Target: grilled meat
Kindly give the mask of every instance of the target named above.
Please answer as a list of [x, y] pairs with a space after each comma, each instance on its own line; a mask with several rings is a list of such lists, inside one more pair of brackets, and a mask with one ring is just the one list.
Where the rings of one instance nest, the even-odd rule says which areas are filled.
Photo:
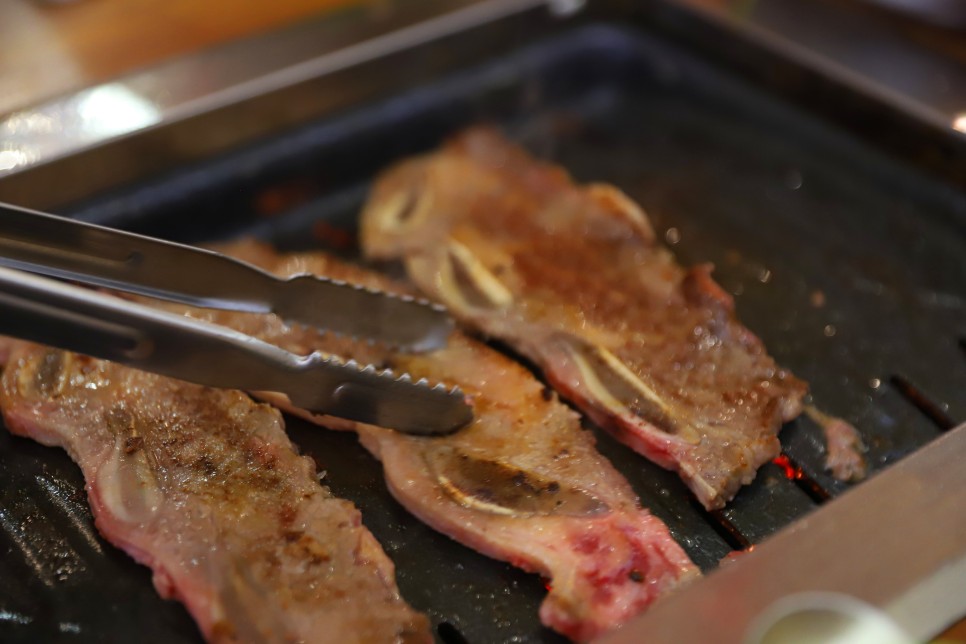
[[781, 368], [768, 356], [762, 343], [735, 318], [733, 299], [712, 280], [710, 266], [681, 267], [657, 241], [648, 218], [637, 205], [611, 185], [577, 186], [560, 168], [539, 162], [489, 129], [474, 129], [463, 134], [435, 153], [401, 163], [381, 176], [363, 213], [362, 242], [370, 258], [403, 260], [409, 276], [425, 293], [447, 305], [461, 321], [487, 335], [502, 339], [541, 367], [554, 387], [620, 440], [659, 465], [677, 472], [707, 509], [720, 508], [780, 450], [777, 434], [782, 423], [799, 415], [806, 385]]
[[183, 601], [208, 640], [219, 642], [431, 642], [428, 619], [404, 604], [395, 585], [393, 565], [370, 533], [361, 525], [359, 512], [348, 502], [335, 498], [317, 482], [312, 459], [298, 456], [285, 434], [279, 412], [236, 391], [214, 390], [31, 344], [16, 343], [2, 378], [0, 402], [8, 429], [48, 445], [64, 447], [83, 470], [98, 530], [110, 541], [153, 570], [155, 587], [162, 596]]
[[868, 468], [863, 454], [866, 449], [856, 428], [842, 419], [827, 415], [811, 405], [806, 405], [804, 409], [806, 415], [822, 427], [826, 441], [826, 460], [825, 467], [838, 481], [857, 482], [862, 480], [866, 477]]
[[[664, 593], [699, 573], [659, 519], [643, 509], [625, 479], [595, 450], [593, 435], [581, 428], [578, 416], [561, 403], [521, 366], [461, 334], [453, 334], [446, 348], [425, 355], [405, 355], [363, 342], [288, 326], [271, 316], [193, 310], [191, 314], [232, 327], [301, 354], [319, 350], [462, 387], [474, 407], [475, 420], [469, 427], [447, 437], [420, 438], [296, 410], [290, 411], [329, 427], [357, 431], [364, 446], [382, 461], [387, 484], [395, 497], [425, 523], [478, 551], [549, 578], [553, 586], [539, 613], [544, 624], [576, 640], [588, 640], [624, 622]], [[280, 257], [270, 262], [263, 246], [246, 244], [220, 249], [284, 275], [311, 272], [386, 290], [400, 290], [383, 277], [319, 254]], [[283, 395], [264, 393], [263, 397], [284, 408], [289, 406]]]

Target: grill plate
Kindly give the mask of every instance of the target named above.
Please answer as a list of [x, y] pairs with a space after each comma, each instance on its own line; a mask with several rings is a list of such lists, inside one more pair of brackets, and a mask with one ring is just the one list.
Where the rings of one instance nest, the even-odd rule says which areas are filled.
[[[865, 438], [874, 470], [886, 466], [934, 438], [941, 430], [891, 382], [900, 375], [955, 421], [966, 418], [966, 360], [960, 342], [966, 334], [966, 197], [885, 155], [653, 34], [601, 23], [570, 30], [398, 95], [73, 208], [84, 219], [187, 242], [252, 234], [291, 250], [343, 241], [342, 230], [354, 234], [356, 214], [372, 176], [395, 159], [431, 148], [456, 129], [480, 121], [496, 122], [533, 151], [564, 165], [579, 179], [615, 182], [645, 207], [659, 232], [681, 240], [673, 247], [682, 263], [715, 262], [717, 279], [736, 296], [739, 315], [765, 342], [777, 360], [811, 383], [818, 407], [856, 423]], [[99, 538], [92, 526], [79, 472], [64, 453], [0, 433], [0, 638], [6, 641], [194, 641], [200, 637], [181, 605], [157, 598], [148, 572]], [[291, 438], [326, 471], [326, 484], [361, 507], [365, 521], [396, 563], [400, 588], [412, 605], [431, 614], [445, 642], [560, 642], [538, 623], [537, 608], [545, 592], [541, 580], [476, 554], [417, 523], [387, 494], [376, 463], [350, 435], [328, 432], [288, 418]], [[600, 448], [631, 481], [646, 506], [665, 521], [694, 560], [707, 571], [735, 546], [759, 541], [816, 506], [814, 500], [772, 464], [724, 511], [712, 517], [696, 506], [676, 477], [651, 465], [601, 433]], [[817, 484], [833, 496], [846, 488], [823, 473], [820, 430], [803, 417], [782, 430], [784, 449]]]

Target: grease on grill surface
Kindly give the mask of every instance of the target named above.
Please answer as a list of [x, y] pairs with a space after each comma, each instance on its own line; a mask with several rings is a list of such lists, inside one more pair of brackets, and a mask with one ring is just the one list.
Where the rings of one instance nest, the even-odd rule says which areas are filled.
[[43, 397], [54, 397], [62, 393], [65, 384], [65, 379], [71, 368], [72, 355], [60, 351], [52, 350], [46, 352], [41, 359], [37, 369], [32, 373], [25, 370], [21, 384], [22, 388], [32, 386]]
[[584, 491], [497, 461], [477, 458], [458, 448], [441, 447], [424, 452], [423, 459], [448, 495], [464, 506], [492, 513], [515, 516], [553, 515], [586, 516], [604, 512], [609, 509], [606, 504]]

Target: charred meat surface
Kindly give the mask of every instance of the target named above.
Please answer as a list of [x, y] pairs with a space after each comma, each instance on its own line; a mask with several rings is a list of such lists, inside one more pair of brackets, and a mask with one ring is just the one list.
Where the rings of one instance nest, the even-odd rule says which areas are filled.
[[736, 320], [732, 298], [715, 283], [706, 264], [684, 269], [656, 239], [646, 213], [616, 188], [603, 184], [576, 185], [562, 169], [537, 161], [493, 131], [477, 127], [457, 137], [436, 153], [402, 162], [379, 178], [362, 216], [362, 243], [369, 258], [403, 260], [409, 276], [423, 292], [447, 305], [461, 321], [489, 336], [499, 338], [539, 365], [554, 387], [620, 440], [659, 465], [677, 472], [707, 509], [720, 508], [780, 450], [777, 433], [783, 422], [798, 416], [807, 385], [776, 365], [758, 338]]
[[[452, 436], [423, 438], [325, 417], [316, 417], [296, 409], [289, 410], [328, 427], [357, 431], [363, 444], [381, 460], [389, 490], [409, 511], [437, 530], [474, 549], [550, 579], [551, 589], [539, 612], [544, 624], [576, 640], [587, 640], [617, 626], [644, 609], [662, 594], [700, 574], [661, 521], [642, 508], [626, 480], [596, 451], [592, 434], [581, 427], [578, 415], [557, 400], [526, 369], [485, 346], [455, 332], [444, 349], [423, 355], [401, 354], [360, 341], [290, 326], [271, 316], [193, 310], [189, 313], [241, 330], [298, 353], [320, 351], [462, 387], [474, 408], [475, 422]], [[390, 291], [401, 289], [380, 275], [316, 253], [268, 259], [265, 248], [249, 243], [220, 249], [282, 275], [314, 273]], [[284, 408], [289, 407], [284, 396], [264, 392], [261, 396]]]
[[7, 427], [14, 433], [66, 449], [82, 469], [97, 528], [110, 541], [153, 570], [154, 585], [162, 596], [183, 602], [209, 642], [431, 642], [428, 619], [404, 604], [395, 585], [394, 567], [372, 535], [361, 524], [359, 511], [349, 502], [334, 497], [316, 480], [314, 462], [298, 455], [285, 434], [279, 412], [236, 391], [214, 390], [31, 344], [16, 343], [3, 375], [0, 401]]

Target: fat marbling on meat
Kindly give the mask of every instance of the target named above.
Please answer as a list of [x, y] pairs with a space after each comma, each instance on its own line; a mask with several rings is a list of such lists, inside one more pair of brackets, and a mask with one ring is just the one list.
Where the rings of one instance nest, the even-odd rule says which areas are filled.
[[240, 392], [211, 389], [32, 344], [15, 342], [0, 384], [0, 404], [8, 429], [47, 445], [64, 447], [83, 472], [96, 526], [104, 537], [153, 570], [153, 581], [160, 595], [182, 601], [210, 642], [364, 642], [373, 644], [431, 642], [428, 619], [403, 602], [395, 585], [394, 566], [360, 520], [360, 513], [350, 502], [336, 498], [316, 480], [314, 462], [298, 455], [284, 432], [280, 413]]
[[780, 453], [777, 435], [782, 423], [799, 415], [806, 385], [774, 362], [759, 339], [736, 319], [732, 298], [713, 281], [707, 264], [684, 269], [657, 240], [646, 213], [616, 188], [602, 184], [578, 185], [559, 167], [537, 161], [490, 129], [476, 128], [457, 137], [434, 153], [401, 162], [379, 177], [362, 216], [362, 243], [369, 258], [403, 260], [409, 276], [423, 292], [445, 304], [462, 322], [491, 337], [499, 338], [539, 365], [554, 387], [620, 440], [659, 465], [677, 472], [707, 509], [720, 508], [754, 477], [757, 469]]

